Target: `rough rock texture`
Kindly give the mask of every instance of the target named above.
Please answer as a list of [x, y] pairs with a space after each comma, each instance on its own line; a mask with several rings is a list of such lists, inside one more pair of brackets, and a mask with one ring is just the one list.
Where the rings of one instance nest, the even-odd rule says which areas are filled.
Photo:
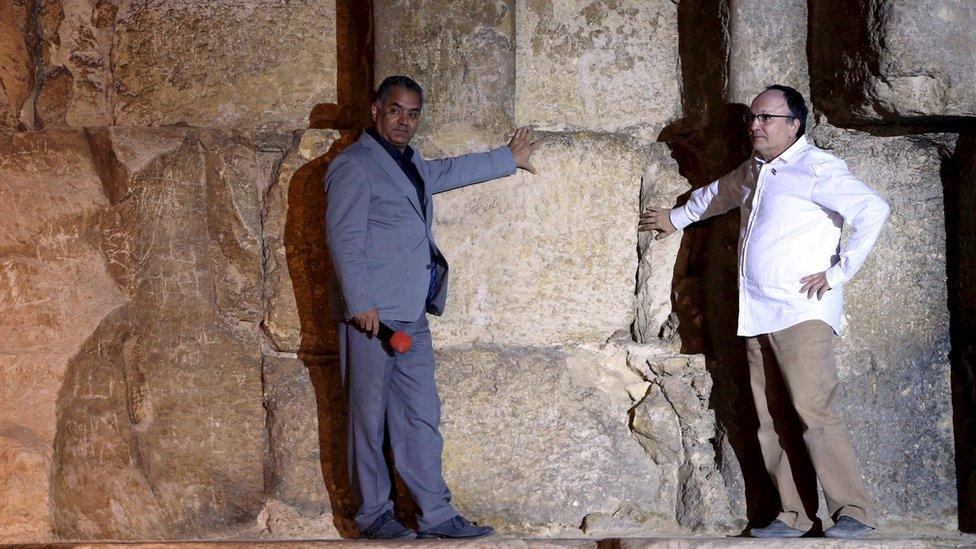
[[811, 3], [810, 22], [810, 62], [815, 104], [835, 123], [852, 124], [888, 123], [923, 118], [976, 115], [976, 37], [972, 32], [976, 19], [976, 6], [970, 0], [948, 0], [935, 4], [921, 0], [823, 0]]
[[888, 200], [893, 212], [872, 255], [857, 276], [846, 287], [845, 332], [838, 345], [838, 367], [844, 387], [844, 405], [867, 483], [879, 502], [881, 514], [891, 521], [910, 519], [955, 527], [956, 503], [950, 380], [946, 268], [945, 214], [941, 176], [942, 162], [954, 148], [954, 137], [940, 135], [886, 138], [820, 127], [815, 140], [847, 160], [852, 172], [874, 187]]
[[329, 511], [329, 498], [324, 481], [320, 456], [318, 419], [316, 415], [307, 415], [316, 408], [316, 395], [307, 369], [301, 360], [287, 358], [267, 357], [264, 362], [263, 380], [270, 450], [265, 468], [266, 488], [268, 495], [274, 497], [307, 516], [319, 516]]
[[[319, 535], [335, 533], [318, 458], [316, 394], [330, 395], [322, 374], [296, 378], [291, 369], [262, 369], [265, 338], [259, 327], [267, 312], [264, 277], [267, 241], [283, 242], [285, 210], [270, 213], [265, 201], [275, 182], [294, 180], [297, 159], [314, 157], [315, 146], [336, 137], [331, 132], [310, 132], [310, 136], [187, 129], [115, 128], [3, 135], [0, 168], [5, 183], [0, 192], [5, 213], [0, 229], [0, 304], [3, 322], [0, 430], [2, 540], [43, 540], [52, 537], [118, 539], [202, 536], [250, 529], [269, 493], [289, 509], [264, 513], [266, 530], [284, 531], [288, 513], [305, 513], [304, 530]], [[310, 411], [309, 417], [283, 411], [280, 395], [295, 394], [312, 399], [288, 403]], [[259, 395], [263, 385], [270, 402], [268, 423]]]
[[111, 2], [88, 0], [57, 0], [37, 3], [37, 11], [31, 15], [36, 19], [34, 26], [41, 53], [37, 62], [39, 77], [35, 91], [34, 109], [36, 113], [35, 127], [54, 126], [89, 126], [111, 124], [113, 120], [113, 105], [114, 97], [112, 68], [113, 26], [116, 7]]
[[[636, 341], [646, 344], [664, 336], [665, 325], [672, 313], [672, 287], [674, 280], [675, 265], [681, 244], [681, 238], [676, 236], [656, 241], [652, 232], [643, 232], [638, 235], [637, 309], [633, 330]], [[687, 190], [688, 183], [678, 172], [678, 167], [663, 147], [655, 148], [655, 158], [649, 163], [643, 178], [640, 195], [640, 212], [652, 207], [665, 207], [673, 205], [675, 198]]]
[[630, 436], [627, 425], [629, 401], [620, 384], [640, 380], [626, 369], [623, 350], [567, 349], [489, 349], [447, 349], [438, 353], [438, 379], [443, 400], [444, 472], [461, 512], [511, 530], [535, 532], [544, 527], [577, 528], [586, 514], [594, 512], [612, 513], [624, 504], [656, 516], [658, 522], [665, 523], [674, 509], [660, 496], [664, 476], [672, 474], [671, 469], [648, 460], [638, 442]]
[[0, 331], [0, 481], [0, 541], [49, 539], [50, 533], [49, 481], [57, 410], [55, 401], [69, 362], [102, 319], [126, 300], [114, 283], [99, 253], [99, 211], [108, 204], [83, 134], [76, 132], [50, 132], [43, 134], [0, 134], [0, 210]]
[[162, 125], [182, 122], [201, 126], [268, 126], [290, 129], [306, 127], [309, 114], [317, 103], [335, 102], [335, 3], [327, 0], [304, 0], [289, 2], [278, 0], [260, 0], [243, 3], [152, 0], [130, 1], [119, 7], [115, 29], [113, 76], [116, 90], [115, 123], [121, 125]]
[[25, 3], [7, 1], [0, 4], [0, 128], [9, 129], [17, 128], [21, 121], [21, 110], [31, 93], [32, 81], [28, 48], [26, 43], [27, 33], [27, 8]]
[[397, 24], [376, 26], [376, 84], [391, 74], [404, 74], [416, 79], [425, 91], [424, 119], [421, 131], [435, 146], [455, 154], [502, 140], [512, 130], [515, 95], [515, 0], [468, 0], [458, 1], [428, 0], [396, 0], [375, 3], [374, 18], [378, 21], [393, 21]]
[[309, 130], [302, 133], [298, 146], [289, 152], [278, 168], [276, 181], [266, 193], [263, 226], [264, 241], [268, 254], [265, 260], [264, 279], [267, 308], [262, 326], [277, 351], [320, 353], [337, 351], [335, 326], [328, 314], [327, 281], [331, 279], [332, 265], [325, 242], [324, 223], [325, 196], [322, 181], [327, 164], [340, 148], [339, 133], [333, 130]]
[[669, 0], [623, 0], [591, 2], [580, 0], [557, 2], [546, 0], [529, 0], [517, 3], [516, 102], [516, 120], [519, 125], [531, 124], [546, 130], [587, 130], [601, 132], [618, 132], [653, 140], [664, 126], [681, 115], [681, 78], [678, 54], [677, 5]]
[[673, 498], [669, 506], [676, 510], [675, 518], [680, 525], [692, 531], [713, 530], [731, 530], [732, 512], [722, 473], [719, 469], [713, 442], [716, 433], [714, 412], [709, 407], [712, 382], [701, 355], [671, 355], [654, 352], [645, 347], [632, 350], [628, 359], [628, 366], [650, 383], [647, 393], [632, 410], [631, 427], [648, 456], [666, 471], [661, 498]]
[[443, 318], [433, 324], [438, 345], [479, 342], [506, 345], [552, 346], [565, 343], [607, 340], [615, 331], [628, 328], [634, 316], [634, 271], [637, 235], [635, 223], [641, 182], [646, 170], [668, 173], [673, 168], [661, 144], [644, 145], [630, 138], [579, 133], [551, 135], [537, 154], [538, 177], [524, 172], [511, 178], [437, 195], [435, 207], [437, 241], [452, 265], [449, 305]]
[[[11, 60], [3, 62], [2, 78], [8, 103], [27, 99], [19, 82], [32, 82], [32, 73], [16, 46], [26, 36], [38, 43], [37, 84], [22, 121], [29, 127], [118, 125], [155, 126], [174, 124], [226, 127], [262, 127], [288, 130], [307, 127], [310, 113], [317, 104], [336, 102], [336, 4], [325, 0], [225, 2], [118, 0], [54, 0], [37, 3], [22, 31], [0, 33], [0, 55]], [[24, 8], [7, 4], [1, 9], [12, 12], [3, 25], [14, 25]], [[12, 105], [3, 109], [16, 114], [21, 105]]]
[[807, 62], [807, 0], [770, 1], [766, 0], [731, 0], [730, 5], [730, 46], [727, 99], [731, 103], [749, 104], [755, 96], [767, 86], [773, 84], [784, 84], [795, 88], [809, 98], [809, 80]]
[[108, 269], [130, 303], [100, 324], [71, 362], [58, 399], [59, 416], [53, 467], [54, 530], [60, 537], [125, 539], [155, 537], [177, 538], [231, 530], [255, 516], [263, 501], [264, 409], [250, 395], [261, 391], [261, 259], [259, 201], [261, 186], [267, 187], [281, 152], [263, 152], [241, 136], [182, 130], [115, 129], [92, 134], [93, 152], [101, 164], [103, 183], [111, 205], [102, 215], [102, 247]]

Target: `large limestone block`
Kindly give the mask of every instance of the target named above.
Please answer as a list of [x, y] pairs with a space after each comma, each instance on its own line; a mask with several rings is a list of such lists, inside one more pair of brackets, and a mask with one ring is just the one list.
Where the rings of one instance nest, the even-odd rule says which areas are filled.
[[108, 204], [83, 132], [47, 132], [0, 135], [0, 250], [0, 503], [0, 542], [44, 541], [51, 538], [49, 484], [52, 447], [55, 437], [58, 393], [69, 361], [88, 336], [109, 313], [124, 303], [124, 297], [111, 279], [99, 249], [98, 212]]
[[519, 125], [531, 124], [546, 130], [583, 130], [634, 134], [653, 141], [664, 126], [681, 116], [681, 72], [678, 51], [677, 3], [667, 0], [630, 0], [593, 2], [586, 0], [528, 0], [517, 4], [516, 120]]
[[341, 148], [338, 132], [333, 130], [309, 130], [302, 133], [277, 170], [277, 179], [265, 195], [263, 234], [268, 256], [265, 262], [264, 274], [266, 314], [262, 324], [274, 347], [280, 351], [314, 353], [337, 352], [337, 332], [328, 310], [328, 284], [334, 270], [325, 240], [324, 225], [325, 198], [322, 178], [329, 162]]
[[375, 56], [377, 85], [388, 75], [405, 74], [415, 79], [425, 90], [424, 120], [421, 133], [446, 150], [456, 154], [460, 148], [476, 146], [499, 139], [512, 129], [515, 91], [515, 0], [395, 0], [374, 3], [374, 20], [376, 24]]
[[971, 31], [976, 24], [976, 4], [969, 0], [946, 0], [935, 3], [922, 0], [823, 0], [810, 3], [810, 58], [814, 101], [836, 123], [890, 123], [922, 118], [976, 115], [976, 35]]
[[891, 205], [891, 216], [871, 256], [856, 277], [845, 286], [844, 333], [837, 346], [838, 367], [844, 388], [842, 400], [864, 475], [886, 520], [916, 520], [954, 528], [956, 512], [955, 467], [950, 391], [949, 322], [947, 307], [945, 214], [941, 173], [944, 155], [953, 148], [954, 139], [947, 136], [878, 137], [821, 126], [814, 134], [816, 142], [847, 160], [852, 172], [879, 192]]
[[508, 345], [550, 345], [584, 341], [606, 341], [615, 331], [628, 329], [634, 317], [634, 303], [637, 238], [636, 225], [642, 177], [657, 170], [667, 173], [674, 169], [663, 144], [647, 145], [627, 137], [587, 134], [551, 135], [533, 159], [540, 175], [521, 173], [514, 177], [437, 195], [435, 201], [436, 240], [451, 263], [450, 293], [445, 316], [434, 323], [435, 339], [440, 345], [478, 342]]
[[327, 0], [220, 2], [200, 2], [189, 0], [128, 0], [122, 3], [116, 15], [113, 46], [114, 118], [116, 125], [161, 125], [181, 123], [203, 126], [266, 126], [286, 129], [305, 128], [314, 105], [336, 102], [336, 26], [335, 3]]
[[26, 43], [27, 33], [27, 6], [11, 1], [0, 3], [0, 128], [16, 128], [21, 122], [21, 110], [31, 92], [33, 81], [31, 70], [31, 64]]
[[254, 521], [264, 502], [265, 413], [262, 404], [261, 334], [262, 300], [261, 191], [269, 187], [284, 151], [274, 137], [175, 129], [111, 129], [91, 133], [92, 148], [110, 203], [101, 217], [101, 245], [110, 272], [130, 303], [102, 322], [72, 360], [58, 400], [58, 425], [53, 462], [54, 530], [60, 537], [126, 539], [199, 537], [230, 532]]
[[767, 86], [773, 84], [783, 84], [795, 88], [809, 99], [809, 78], [807, 66], [807, 0], [734, 0], [730, 3], [729, 24], [729, 61], [727, 89], [728, 102], [749, 105], [753, 98]]
[[664, 493], [663, 476], [673, 474], [672, 468], [660, 466], [651, 461], [629, 431], [625, 383], [640, 380], [634, 375], [627, 376], [625, 354], [578, 348], [542, 350], [479, 348], [438, 352], [438, 382], [443, 403], [444, 475], [460, 511], [471, 518], [488, 521], [507, 531], [565, 533], [576, 529], [589, 513], [612, 513], [622, 507], [634, 508], [655, 517], [658, 524], [673, 523], [672, 494]]

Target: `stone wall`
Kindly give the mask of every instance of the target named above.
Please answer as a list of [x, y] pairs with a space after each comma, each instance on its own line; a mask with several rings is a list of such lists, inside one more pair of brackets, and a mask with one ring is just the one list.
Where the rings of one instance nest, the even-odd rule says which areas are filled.
[[[330, 271], [320, 224], [324, 198], [319, 180], [339, 132], [307, 129], [313, 108], [337, 100], [336, 10], [334, 1], [172, 2], [58, 0], [2, 3], [0, 14], [0, 278], [0, 542], [19, 542], [64, 539], [168, 539], [263, 535], [337, 535], [329, 494], [334, 476], [319, 457], [331, 448], [327, 421], [320, 447], [317, 396], [312, 383], [335, 369], [329, 321], [308, 312], [323, 303], [324, 291], [308, 290]], [[294, 358], [300, 349], [312, 356], [305, 364]], [[306, 417], [288, 412], [296, 406], [313, 414]]]
[[[873, 255], [849, 287], [844, 332], [838, 343], [844, 405], [867, 483], [877, 497], [886, 528], [936, 528], [972, 527], [976, 436], [967, 412], [974, 405], [971, 296], [974, 152], [969, 97], [976, 6], [957, 0], [929, 9], [915, 1], [654, 0], [328, 1], [167, 2], [152, 0], [17, 0], [0, 5], [0, 373], [0, 543], [68, 539], [308, 538], [355, 535], [345, 461], [345, 401], [336, 365], [336, 336], [325, 303], [332, 262], [324, 245], [322, 173], [369, 114], [363, 89], [392, 73], [408, 73], [425, 86], [427, 103], [416, 147], [428, 157], [501, 147], [517, 125], [532, 124], [546, 140], [535, 160], [540, 175], [523, 174], [437, 196], [435, 230], [453, 272], [447, 313], [432, 323], [444, 411], [445, 473], [461, 512], [509, 534], [550, 536], [731, 533], [769, 518], [776, 503], [761, 463], [741, 341], [735, 337], [735, 211], [660, 242], [635, 230], [641, 209], [670, 204], [741, 162], [748, 150], [739, 116], [763, 85], [785, 82], [811, 95], [810, 139], [840, 156], [892, 205], [892, 216]], [[410, 522], [411, 506], [401, 490], [403, 517]]]

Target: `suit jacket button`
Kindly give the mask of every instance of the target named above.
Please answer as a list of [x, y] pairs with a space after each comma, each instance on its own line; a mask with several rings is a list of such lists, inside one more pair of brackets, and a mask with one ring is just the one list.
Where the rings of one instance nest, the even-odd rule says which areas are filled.
[[430, 270], [431, 269], [431, 265], [429, 263], [427, 266], [426, 264], [426, 269]]

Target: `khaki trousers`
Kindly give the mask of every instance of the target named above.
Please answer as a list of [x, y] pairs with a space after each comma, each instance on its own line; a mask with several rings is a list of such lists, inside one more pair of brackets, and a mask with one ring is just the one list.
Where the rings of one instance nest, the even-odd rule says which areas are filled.
[[[784, 417], [790, 415], [790, 403], [802, 423], [804, 444], [824, 492], [830, 516], [835, 519], [842, 515], [847, 515], [870, 526], [876, 526], [873, 501], [860, 474], [845, 421], [837, 406], [838, 379], [833, 347], [833, 329], [821, 320], [810, 320], [773, 333], [747, 338], [747, 353], [750, 371], [750, 380], [759, 421], [758, 437], [766, 468], [778, 490], [781, 501], [781, 512], [777, 518], [794, 528], [807, 531], [813, 527], [813, 518], [805, 510], [781, 434], [785, 434]], [[787, 394], [782, 394], [784, 384]]]

